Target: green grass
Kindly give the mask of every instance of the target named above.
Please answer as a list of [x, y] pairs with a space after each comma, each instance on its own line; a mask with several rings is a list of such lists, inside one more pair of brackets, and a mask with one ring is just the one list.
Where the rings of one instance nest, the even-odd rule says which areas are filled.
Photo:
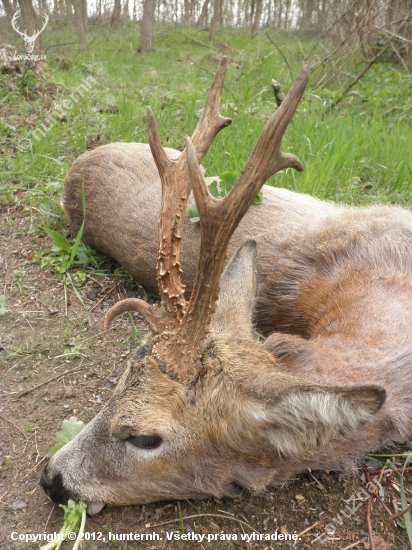
[[[85, 151], [86, 137], [100, 133], [103, 143], [118, 141], [147, 141], [146, 110], [150, 104], [155, 114], [162, 142], [167, 147], [182, 148], [185, 139], [194, 129], [216, 66], [218, 56], [214, 45], [208, 42], [207, 33], [171, 25], [158, 25], [155, 38], [156, 50], [144, 56], [137, 55], [140, 33], [137, 23], [129, 23], [117, 31], [112, 31], [108, 25], [91, 21], [89, 34], [90, 50], [82, 54], [76, 44], [48, 49], [49, 70], [41, 80], [29, 74], [17, 76], [2, 75], [0, 82], [0, 140], [6, 144], [0, 163], [0, 203], [18, 202], [42, 216], [41, 224], [61, 232], [63, 216], [59, 203], [63, 178], [75, 158]], [[346, 74], [328, 83], [328, 88], [313, 89], [319, 73], [313, 72], [306, 93], [284, 139], [283, 149], [295, 153], [306, 166], [301, 175], [289, 169], [272, 177], [269, 183], [328, 199], [357, 204], [363, 203], [386, 202], [412, 206], [412, 127], [408, 119], [412, 112], [396, 118], [412, 102], [411, 81], [399, 65], [391, 65], [388, 61], [375, 65], [332, 112], [329, 106], [363, 65], [361, 61], [352, 59]], [[233, 117], [233, 124], [218, 135], [204, 161], [207, 175], [214, 175], [227, 170], [240, 171], [264, 124], [273, 111], [274, 99], [270, 84], [272, 78], [278, 80], [286, 93], [291, 83], [290, 71], [284, 59], [262, 31], [256, 39], [249, 39], [249, 30], [230, 30], [220, 32], [218, 40], [226, 42], [232, 50], [227, 53], [230, 62], [222, 102], [222, 114]], [[282, 50], [295, 77], [316, 40], [312, 35], [270, 31], [271, 37]], [[53, 105], [61, 105], [90, 76], [90, 90], [66, 111], [65, 121], [58, 121], [39, 141], [30, 134], [53, 113]], [[76, 41], [75, 30], [68, 20], [53, 20], [44, 35], [46, 46]], [[40, 231], [35, 224], [30, 223], [29, 231]], [[313, 67], [317, 60], [313, 55], [308, 61]]]

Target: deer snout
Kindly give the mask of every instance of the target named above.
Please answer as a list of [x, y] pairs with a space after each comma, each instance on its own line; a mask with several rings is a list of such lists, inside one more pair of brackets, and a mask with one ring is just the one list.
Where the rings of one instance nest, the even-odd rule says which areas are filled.
[[64, 485], [63, 480], [61, 473], [58, 473], [54, 475], [50, 475], [49, 466], [47, 465], [44, 469], [41, 476], [40, 484], [46, 494], [51, 500], [57, 504], [67, 504], [68, 500], [71, 499], [76, 501], [80, 499], [80, 495], [75, 494], [67, 489]]

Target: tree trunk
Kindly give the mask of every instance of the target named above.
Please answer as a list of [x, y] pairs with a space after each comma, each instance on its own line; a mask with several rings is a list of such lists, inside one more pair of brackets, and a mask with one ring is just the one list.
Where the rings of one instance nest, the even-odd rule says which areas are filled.
[[266, 27], [270, 27], [272, 23], [271, 12], [271, 4], [272, 0], [268, 0], [267, 5], [267, 12]]
[[111, 22], [111, 28], [114, 29], [118, 29], [121, 25], [121, 0], [114, 0], [114, 8], [112, 13]]
[[88, 17], [87, 0], [81, 0], [81, 7], [82, 11], [83, 23], [85, 30], [86, 34], [88, 31]]
[[305, 21], [304, 26], [309, 29], [312, 27], [312, 20], [314, 8], [314, 0], [306, 0], [305, 11]]
[[255, 0], [251, 0], [250, 13], [249, 20], [251, 25], [252, 25], [254, 20], [255, 6]]
[[251, 36], [252, 34], [252, 37], [256, 36], [257, 33], [259, 28], [261, 18], [263, 7], [263, 0], [257, 0], [256, 5], [256, 11], [255, 16], [253, 22]]
[[221, 1], [223, 0], [214, 0], [213, 9], [213, 14], [209, 30], [209, 37], [210, 41], [214, 41], [216, 37], [217, 30], [221, 17]]
[[156, 0], [145, 0], [144, 4], [142, 21], [141, 22], [141, 38], [140, 53], [143, 54], [149, 51], [153, 48], [154, 40], [154, 28], [155, 16]]
[[74, 13], [76, 21], [77, 31], [80, 44], [83, 51], [85, 51], [88, 49], [88, 45], [86, 37], [86, 30], [83, 11], [82, 6], [82, 0], [71, 0], [72, 5], [74, 10]]
[[14, 14], [14, 11], [11, 4], [9, 0], [2, 0], [2, 3], [4, 7], [7, 17], [11, 20]]
[[189, 25], [191, 22], [191, 14], [192, 8], [191, 1], [189, 0], [184, 0], [184, 10], [182, 18], [182, 21], [181, 21], [183, 25]]
[[73, 14], [73, 10], [71, 2], [71, 0], [65, 0], [66, 6], [66, 16], [71, 17]]
[[124, 20], [128, 20], [130, 19], [129, 10], [129, 0], [126, 0], [123, 7], [122, 15], [122, 19]]
[[211, 0], [205, 0], [202, 6], [202, 9], [196, 25], [197, 26], [199, 27], [204, 25], [207, 19], [208, 12], [208, 8], [210, 1]]
[[[37, 19], [36, 14], [33, 7], [32, 0], [19, 0], [19, 4], [21, 12], [24, 22], [24, 27], [28, 36], [32, 36], [40, 30], [43, 25], [43, 21], [40, 27]], [[41, 34], [36, 39], [33, 46], [32, 52], [37, 55], [45, 51], [42, 43]]]

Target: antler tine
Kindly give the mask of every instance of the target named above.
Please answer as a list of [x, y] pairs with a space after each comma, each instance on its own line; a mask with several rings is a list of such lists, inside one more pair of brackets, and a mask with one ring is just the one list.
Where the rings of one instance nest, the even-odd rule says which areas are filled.
[[223, 57], [216, 72], [209, 90], [206, 102], [200, 119], [192, 135], [191, 140], [195, 148], [197, 155], [197, 160], [200, 164], [209, 148], [214, 138], [221, 129], [228, 126], [232, 123], [232, 119], [224, 117], [220, 114], [220, 101], [224, 83], [227, 67], [227, 58]]
[[162, 196], [158, 227], [159, 250], [157, 262], [157, 279], [161, 300], [167, 312], [173, 315], [180, 321], [183, 317], [187, 303], [184, 297], [184, 286], [181, 282], [181, 274], [180, 259], [183, 222], [187, 198], [190, 192], [190, 184], [182, 152], [178, 160], [173, 160], [168, 157], [161, 144], [153, 113], [148, 107], [148, 128], [149, 142], [154, 159], [157, 166], [162, 184]]
[[[185, 286], [181, 282], [181, 269], [180, 264], [181, 242], [184, 216], [187, 199], [190, 193], [190, 182], [187, 168], [186, 151], [183, 151], [177, 160], [170, 159], [165, 152], [160, 141], [153, 113], [149, 107], [148, 112], [148, 126], [149, 142], [162, 184], [162, 202], [159, 220], [159, 253], [157, 267], [157, 277], [160, 295], [166, 311], [176, 317], [179, 322], [183, 319], [187, 305], [184, 295]], [[220, 100], [226, 72], [227, 60], [223, 58], [217, 70], [209, 90], [205, 106], [201, 117], [193, 134], [193, 140], [197, 153], [198, 163], [203, 159], [215, 136], [220, 130], [231, 123], [231, 119], [223, 117], [220, 113]]]
[[[181, 270], [180, 266], [181, 238], [186, 203], [190, 192], [190, 187], [185, 150], [177, 160], [170, 159], [162, 147], [152, 110], [148, 107], [148, 134], [150, 147], [162, 182], [162, 201], [159, 219], [159, 252], [157, 264], [157, 277], [160, 296], [165, 310], [160, 309], [154, 317], [153, 308], [139, 300], [123, 300], [111, 308], [107, 313], [104, 320], [106, 326], [120, 313], [129, 309], [135, 310], [142, 314], [152, 331], [156, 334], [166, 332], [174, 326], [182, 321], [188, 304], [184, 297], [184, 286], [181, 282]], [[197, 150], [197, 158], [199, 163], [203, 159], [216, 134], [231, 123], [231, 119], [221, 116], [219, 108], [226, 70], [227, 60], [223, 57], [210, 87], [203, 112], [193, 134], [193, 141]]]
[[[229, 240], [237, 226], [266, 180], [274, 173], [286, 167], [293, 167], [300, 171], [304, 169], [295, 155], [283, 154], [280, 149], [282, 137], [296, 109], [305, 88], [308, 77], [308, 69], [304, 66], [281, 106], [269, 120], [250, 155], [245, 167], [229, 194], [220, 200], [214, 199], [209, 193], [196, 158], [196, 153], [189, 138], [186, 144], [188, 166], [193, 192], [200, 216], [201, 234], [201, 243], [195, 285], [179, 333], [173, 344], [177, 350], [182, 346], [181, 342], [190, 342], [190, 353], [196, 356], [199, 352], [199, 344], [207, 333], [218, 296], [220, 276], [223, 270]], [[265, 158], [268, 153], [270, 158]]]
[[124, 312], [130, 310], [138, 312], [144, 318], [150, 329], [154, 334], [158, 333], [160, 328], [156, 322], [155, 315], [155, 308], [144, 301], [136, 298], [128, 298], [120, 301], [110, 308], [106, 313], [103, 319], [103, 327], [107, 328], [115, 317]]
[[[245, 187], [249, 186], [248, 196], [254, 197], [263, 184], [271, 176], [277, 172], [285, 168], [292, 167], [299, 171], [303, 171], [303, 166], [299, 160], [295, 155], [284, 153], [280, 150], [282, 139], [286, 129], [294, 114], [305, 89], [308, 80], [309, 70], [306, 64], [302, 69], [299, 74], [281, 105], [271, 117], [265, 126], [248, 159], [240, 177], [232, 189], [233, 195], [237, 195], [239, 191], [243, 193]], [[236, 200], [233, 196], [230, 201]]]

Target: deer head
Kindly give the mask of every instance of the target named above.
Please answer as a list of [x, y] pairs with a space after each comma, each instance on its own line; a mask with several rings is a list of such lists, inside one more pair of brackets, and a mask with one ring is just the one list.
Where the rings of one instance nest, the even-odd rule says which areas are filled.
[[33, 33], [30, 37], [27, 33], [27, 29], [22, 33], [17, 25], [18, 11], [13, 16], [11, 23], [14, 30], [23, 37], [25, 44], [27, 53], [32, 53], [34, 48], [35, 42], [38, 37], [45, 28], [47, 24], [49, 19], [47, 14], [44, 14], [44, 23], [41, 29], [37, 31], [33, 31]]
[[[90, 502], [90, 513], [98, 512], [104, 504], [123, 505], [175, 498], [195, 498], [210, 495], [235, 495], [239, 487], [260, 491], [270, 483], [283, 481], [287, 476], [282, 465], [290, 461], [303, 467], [306, 458], [335, 445], [338, 439], [354, 433], [378, 411], [385, 397], [384, 390], [378, 386], [340, 387], [322, 387], [281, 372], [275, 350], [266, 348], [252, 333], [252, 315], [257, 283], [255, 242], [248, 241], [239, 249], [224, 270], [225, 255], [230, 237], [258, 191], [271, 175], [287, 167], [303, 170], [298, 158], [280, 151], [282, 137], [303, 93], [307, 79], [307, 69], [303, 69], [280, 107], [267, 123], [234, 187], [222, 200], [216, 200], [209, 193], [199, 166], [216, 133], [231, 122], [220, 115], [219, 104], [226, 64], [223, 60], [213, 80], [202, 116], [191, 139], [187, 138], [186, 147], [177, 160], [170, 160], [161, 146], [153, 114], [149, 109], [149, 142], [162, 182], [162, 203], [159, 221], [159, 245], [157, 275], [161, 304], [153, 306], [135, 298], [119, 302], [106, 314], [105, 325], [121, 312], [132, 308], [144, 317], [152, 333], [129, 364], [109, 402], [75, 439], [60, 450], [44, 470], [41, 485], [55, 502], [82, 498]], [[195, 285], [189, 301], [185, 300], [180, 267], [183, 215], [191, 187], [200, 213], [201, 244]]]

